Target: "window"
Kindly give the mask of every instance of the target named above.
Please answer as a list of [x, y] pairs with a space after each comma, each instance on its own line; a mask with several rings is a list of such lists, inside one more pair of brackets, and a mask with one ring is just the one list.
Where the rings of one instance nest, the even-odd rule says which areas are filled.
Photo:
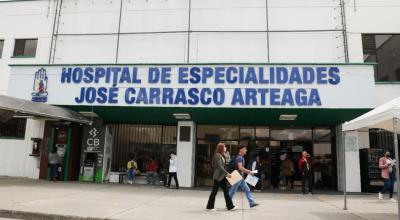
[[387, 82], [400, 81], [400, 73], [399, 75], [400, 67], [400, 35], [376, 34], [363, 34], [362, 37], [363, 48], [364, 58], [364, 62], [374, 62], [379, 64], [375, 68], [375, 81]]
[[0, 138], [19, 138], [23, 139], [25, 137], [26, 119], [17, 118], [13, 118], [5, 122], [0, 122]]
[[22, 57], [20, 56], [27, 57], [34, 57], [36, 54], [37, 43], [37, 39], [16, 39], [15, 42], [14, 52], [13, 56], [16, 57]]
[[4, 44], [4, 40], [0, 40], [0, 59], [2, 57], [2, 53]]

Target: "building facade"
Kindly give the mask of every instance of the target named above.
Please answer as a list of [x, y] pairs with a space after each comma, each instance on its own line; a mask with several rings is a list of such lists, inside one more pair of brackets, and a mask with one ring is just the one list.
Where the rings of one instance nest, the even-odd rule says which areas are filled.
[[[357, 149], [344, 149], [344, 136], [340, 129], [342, 123], [352, 119], [385, 102], [400, 95], [400, 17], [397, 11], [400, 5], [396, 0], [335, 1], [299, 0], [108, 0], [39, 0], [35, 1], [0, 1], [0, 94], [67, 107], [94, 117], [97, 125], [110, 127], [113, 135], [111, 171], [123, 171], [130, 153], [134, 153], [144, 173], [148, 156], [155, 156], [162, 163], [171, 151], [177, 151], [179, 166], [178, 174], [183, 186], [210, 185], [210, 159], [217, 141], [225, 141], [234, 155], [239, 144], [247, 144], [253, 156], [259, 156], [265, 166], [265, 184], [279, 187], [280, 157], [285, 154], [295, 162], [301, 150], [309, 150], [315, 162], [314, 181], [321, 189], [341, 190], [345, 173], [348, 191], [360, 192], [362, 179], [360, 149], [387, 148], [375, 145], [375, 131], [352, 133], [358, 140]], [[76, 152], [68, 166], [72, 172], [69, 176], [79, 176], [75, 172], [82, 172], [76, 164], [81, 156], [83, 129], [76, 125], [61, 125], [45, 119], [16, 119], [3, 123], [0, 144], [0, 175], [46, 178], [46, 157], [57, 141], [66, 135], [71, 142], [68, 152]], [[32, 138], [42, 138], [42, 150], [39, 156], [29, 156], [32, 149]], [[347, 167], [342, 167], [344, 153]], [[12, 127], [16, 132], [7, 133]]]

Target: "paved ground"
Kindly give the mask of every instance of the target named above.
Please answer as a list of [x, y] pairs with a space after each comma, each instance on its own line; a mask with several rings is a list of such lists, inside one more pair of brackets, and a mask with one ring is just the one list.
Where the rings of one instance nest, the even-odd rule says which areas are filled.
[[[219, 211], [213, 212], [206, 211], [205, 207], [209, 194], [209, 190], [167, 189], [157, 186], [135, 185], [103, 184], [50, 182], [21, 179], [0, 178], [0, 217], [17, 217], [4, 214], [11, 211], [31, 213], [42, 214], [53, 218], [35, 218], [31, 217], [27, 219], [61, 219], [53, 216], [68, 216], [89, 217], [104, 219], [136, 219], [140, 220], [155, 219], [179, 219], [222, 219], [236, 220], [249, 219], [303, 219], [312, 220], [317, 219], [332, 220], [341, 219], [345, 220], [372, 219], [380, 220], [397, 219], [397, 204], [386, 201], [378, 201], [375, 195], [355, 195], [349, 196], [348, 211], [342, 211], [343, 200], [341, 195], [324, 194], [308, 195], [304, 196], [297, 193], [256, 193], [255, 198], [261, 205], [255, 208], [250, 209], [242, 193], [236, 194], [234, 200], [235, 205], [239, 205], [240, 209], [236, 211], [226, 211], [222, 194], [218, 193], [216, 207]], [[242, 206], [242, 195], [244, 199]]]

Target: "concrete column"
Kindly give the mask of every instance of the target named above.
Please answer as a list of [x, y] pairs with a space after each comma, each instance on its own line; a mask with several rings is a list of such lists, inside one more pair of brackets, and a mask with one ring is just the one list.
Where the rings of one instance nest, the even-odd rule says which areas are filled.
[[44, 133], [45, 121], [46, 120], [40, 119], [28, 119], [27, 122], [25, 137], [25, 151], [23, 156], [24, 158], [24, 167], [22, 176], [30, 178], [37, 179], [39, 178], [40, 166], [40, 157], [28, 156], [31, 154], [33, 145], [31, 138], [43, 138]]
[[[179, 183], [181, 187], [194, 187], [195, 162], [195, 156], [196, 134], [196, 126], [194, 122], [190, 121], [179, 121], [178, 124], [177, 147], [178, 169], [177, 175]], [[183, 133], [189, 131], [189, 139], [184, 139], [186, 135]]]

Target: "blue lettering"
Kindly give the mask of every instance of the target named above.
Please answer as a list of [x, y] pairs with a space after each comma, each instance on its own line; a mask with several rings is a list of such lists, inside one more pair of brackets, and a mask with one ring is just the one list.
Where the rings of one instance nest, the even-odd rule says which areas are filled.
[[289, 84], [293, 84], [295, 82], [298, 84], [302, 84], [302, 80], [300, 75], [299, 68], [297, 67], [293, 67], [291, 70], [290, 78], [289, 80]]
[[72, 81], [75, 83], [80, 83], [82, 80], [83, 76], [83, 72], [82, 68], [78, 67], [77, 67], [75, 68], [74, 69], [72, 75]]
[[206, 84], [207, 82], [207, 78], [211, 78], [213, 75], [213, 69], [209, 67], [204, 67], [202, 73], [202, 84]]
[[318, 106], [321, 106], [321, 100], [317, 89], [311, 89], [310, 96], [308, 104], [308, 106], [313, 106], [314, 104]]
[[160, 71], [159, 69], [155, 67], [151, 67], [150, 69], [149, 67], [148, 82], [152, 84], [155, 83], [159, 82], [160, 80]]
[[257, 91], [256, 89], [248, 88], [249, 89], [245, 89], [246, 103], [245, 101], [246, 105], [257, 105]]
[[313, 68], [309, 67], [303, 67], [303, 83], [306, 84], [312, 84], [314, 82], [315, 78], [315, 73]]
[[87, 67], [86, 69], [85, 67], [84, 73], [84, 77], [83, 81], [86, 83], [90, 83], [93, 82], [94, 77], [93, 74], [93, 68], [91, 67]]
[[87, 103], [94, 103], [94, 102], [96, 99], [96, 89], [92, 87], [90, 87], [86, 89], [86, 93], [85, 98]]
[[108, 103], [114, 104], [118, 103], [118, 92], [119, 88], [113, 87], [109, 89], [109, 96]]
[[186, 97], [184, 89], [180, 88], [178, 90], [177, 88], [177, 93], [175, 99], [175, 103], [173, 104], [177, 105], [181, 103], [181, 104], [186, 105], [187, 103]]
[[97, 83], [99, 83], [99, 79], [105, 76], [105, 69], [102, 67], [99, 67], [95, 68], [95, 78], [94, 82]]
[[256, 77], [255, 69], [253, 67], [249, 67], [247, 70], [247, 72], [245, 80], [245, 84], [249, 84], [251, 82], [254, 84], [258, 84], [257, 75]]
[[187, 84], [188, 82], [187, 78], [188, 76], [188, 68], [186, 67], [180, 67], [179, 69], [178, 78], [179, 76], [178, 83], [181, 84]]
[[288, 104], [291, 106], [295, 105], [294, 104], [294, 102], [292, 94], [291, 89], [284, 89], [282, 97], [282, 100], [281, 105], [284, 106]]
[[231, 105], [235, 105], [238, 104], [242, 106], [243, 104], [244, 106], [244, 101], [241, 89], [237, 88], [235, 89], [234, 90], [233, 96], [232, 100]]
[[317, 73], [317, 84], [327, 84], [327, 79], [326, 81], [327, 73], [326, 75], [327, 68], [325, 67], [317, 67], [316, 71]]
[[212, 100], [211, 97], [208, 96], [207, 98], [206, 95], [210, 95], [212, 93], [211, 90], [212, 89], [207, 88], [203, 88], [200, 92], [200, 97], [201, 97], [200, 99], [201, 103], [205, 105], [209, 105], [210, 104]]
[[141, 79], [138, 78], [138, 71], [137, 67], [133, 67], [132, 72], [132, 77], [133, 75], [132, 79], [132, 83], [136, 83], [139, 84], [141, 83]]
[[101, 88], [98, 88], [98, 97], [96, 99], [97, 102], [101, 104], [106, 103], [107, 99], [107, 88], [103, 87], [99, 87]]
[[121, 76], [119, 82], [121, 84], [126, 82], [127, 83], [132, 83], [132, 81], [129, 69], [128, 67], [123, 67], [122, 70]]
[[224, 74], [225, 68], [223, 67], [216, 67], [215, 70], [215, 83], [218, 84], [224, 84]]
[[189, 98], [188, 102], [190, 105], [194, 105], [198, 104], [199, 100], [198, 93], [199, 95], [199, 90], [196, 88], [191, 88], [188, 90], [188, 94]]
[[201, 69], [198, 67], [192, 67], [190, 70], [190, 76], [191, 74], [190, 83], [195, 84], [199, 83], [201, 81], [201, 77], [200, 75]]
[[340, 71], [338, 67], [331, 67], [328, 72], [330, 79], [328, 80], [331, 85], [336, 85], [340, 83], [340, 77], [339, 75]]
[[137, 104], [141, 104], [139, 103], [143, 102], [143, 104], [148, 104], [148, 98], [146, 88], [140, 88], [138, 92], [136, 103]]
[[70, 83], [71, 81], [71, 76], [72, 68], [70, 67], [66, 68], [64, 67], [62, 68], [61, 83], [66, 83], [64, 82]]
[[272, 88], [274, 89], [270, 89], [270, 103], [271, 107], [273, 105], [280, 105], [281, 103], [279, 101], [280, 96], [279, 91], [280, 93], [280, 89], [276, 89]]
[[286, 84], [288, 80], [288, 72], [287, 68], [283, 67], [278, 67], [276, 68], [277, 82], [279, 84]]
[[163, 88], [163, 96], [162, 103], [165, 104], [173, 104], [173, 89], [169, 88]]
[[222, 105], [224, 103], [225, 99], [225, 93], [223, 89], [221, 88], [217, 88], [214, 90], [213, 97], [214, 103], [217, 105]]
[[161, 83], [163, 84], [167, 84], [171, 83], [170, 76], [171, 78], [171, 68], [169, 67], [163, 67], [161, 70]]
[[264, 69], [263, 67], [259, 67], [259, 83], [262, 84], [268, 84], [269, 82], [269, 80], [265, 78]]
[[125, 94], [125, 102], [128, 104], [133, 104], [135, 102], [135, 98], [130, 96], [132, 95], [130, 94], [134, 95], [136, 92], [134, 88], [127, 88]]
[[152, 104], [160, 104], [160, 95], [161, 91], [160, 88], [150, 88], [149, 97], [149, 103]]
[[116, 86], [118, 82], [118, 79], [119, 75], [118, 77], [120, 70], [121, 72], [121, 68], [119, 67], [112, 67], [112, 72], [114, 73], [113, 78], [113, 86]]
[[233, 67], [228, 67], [226, 70], [226, 80], [229, 84], [233, 84], [237, 82], [238, 78], [238, 77], [233, 75], [233, 74], [237, 74], [237, 68]]
[[303, 106], [307, 105], [307, 91], [304, 89], [297, 89], [295, 93], [296, 101], [297, 105], [299, 106]]
[[83, 103], [85, 94], [85, 89], [83, 86], [80, 91], [80, 95], [79, 97], [75, 97], [75, 102], [78, 103]]

